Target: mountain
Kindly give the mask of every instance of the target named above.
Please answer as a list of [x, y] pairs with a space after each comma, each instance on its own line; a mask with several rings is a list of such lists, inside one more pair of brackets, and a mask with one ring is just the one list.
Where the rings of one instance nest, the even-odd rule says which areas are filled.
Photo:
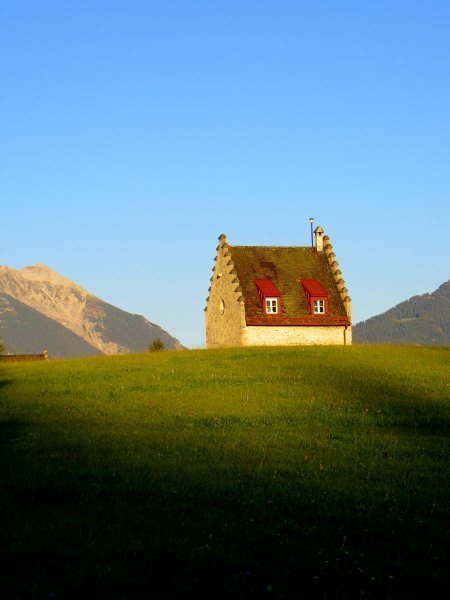
[[397, 305], [384, 313], [357, 324], [353, 328], [353, 342], [358, 343], [415, 344], [445, 346], [450, 344], [450, 280], [441, 285], [434, 293], [415, 296]]
[[6, 347], [6, 352], [13, 353], [33, 354], [41, 352], [45, 349], [51, 349], [51, 355], [59, 357], [66, 356], [89, 356], [102, 355], [102, 352], [59, 323], [20, 302], [7, 294], [0, 293], [0, 336]]
[[50, 357], [87, 356], [145, 351], [154, 339], [160, 338], [168, 350], [182, 347], [179, 341], [157, 325], [150, 322], [142, 316], [131, 314], [105, 302], [43, 264], [38, 264], [17, 270], [4, 266], [0, 266], [0, 335], [8, 352], [21, 353], [37, 353], [46, 348]]

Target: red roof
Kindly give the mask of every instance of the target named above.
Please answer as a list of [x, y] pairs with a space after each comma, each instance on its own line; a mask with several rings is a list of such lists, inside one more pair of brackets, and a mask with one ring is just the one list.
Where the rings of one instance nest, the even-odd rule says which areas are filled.
[[266, 297], [281, 297], [281, 294], [272, 280], [266, 279], [255, 279], [255, 283], [259, 291]]
[[301, 282], [306, 292], [312, 297], [328, 297], [328, 294], [322, 286], [319, 281], [312, 279], [302, 279]]

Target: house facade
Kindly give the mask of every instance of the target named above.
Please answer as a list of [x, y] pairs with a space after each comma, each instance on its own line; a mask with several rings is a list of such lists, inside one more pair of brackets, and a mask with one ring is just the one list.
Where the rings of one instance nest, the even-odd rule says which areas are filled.
[[314, 233], [314, 247], [234, 246], [228, 244], [225, 234], [220, 235], [205, 311], [206, 331], [206, 343], [208, 348], [267, 345], [312, 345], [317, 344], [348, 345], [352, 342], [351, 323], [351, 301], [328, 236], [324, 236], [322, 228], [317, 226]]

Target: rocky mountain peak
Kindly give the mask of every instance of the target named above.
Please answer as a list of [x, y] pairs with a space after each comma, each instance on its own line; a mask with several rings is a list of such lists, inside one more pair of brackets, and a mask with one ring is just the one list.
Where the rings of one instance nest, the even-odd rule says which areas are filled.
[[[145, 350], [154, 338], [161, 337], [167, 347], [181, 347], [178, 341], [156, 325], [137, 315], [132, 315], [106, 303], [77, 284], [61, 275], [41, 262], [18, 270], [0, 265], [0, 294], [4, 294], [58, 323], [102, 353], [109, 354]], [[7, 301], [4, 307], [12, 305]], [[0, 310], [0, 327], [2, 314]], [[4, 308], [3, 315], [8, 311]]]
[[30, 282], [44, 282], [56, 286], [66, 287], [76, 289], [86, 295], [90, 293], [77, 284], [61, 275], [43, 263], [37, 263], [31, 266], [26, 266], [19, 270], [14, 269], [6, 266], [0, 266], [0, 287], [4, 287], [7, 280], [14, 280], [17, 282], [22, 281], [23, 283]]

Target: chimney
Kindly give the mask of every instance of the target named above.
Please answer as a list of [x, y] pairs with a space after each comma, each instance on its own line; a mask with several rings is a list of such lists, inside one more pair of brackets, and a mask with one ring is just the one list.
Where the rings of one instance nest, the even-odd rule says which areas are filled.
[[323, 252], [324, 248], [323, 243], [323, 229], [319, 226], [314, 230], [315, 238], [315, 242], [316, 250], [319, 252]]

